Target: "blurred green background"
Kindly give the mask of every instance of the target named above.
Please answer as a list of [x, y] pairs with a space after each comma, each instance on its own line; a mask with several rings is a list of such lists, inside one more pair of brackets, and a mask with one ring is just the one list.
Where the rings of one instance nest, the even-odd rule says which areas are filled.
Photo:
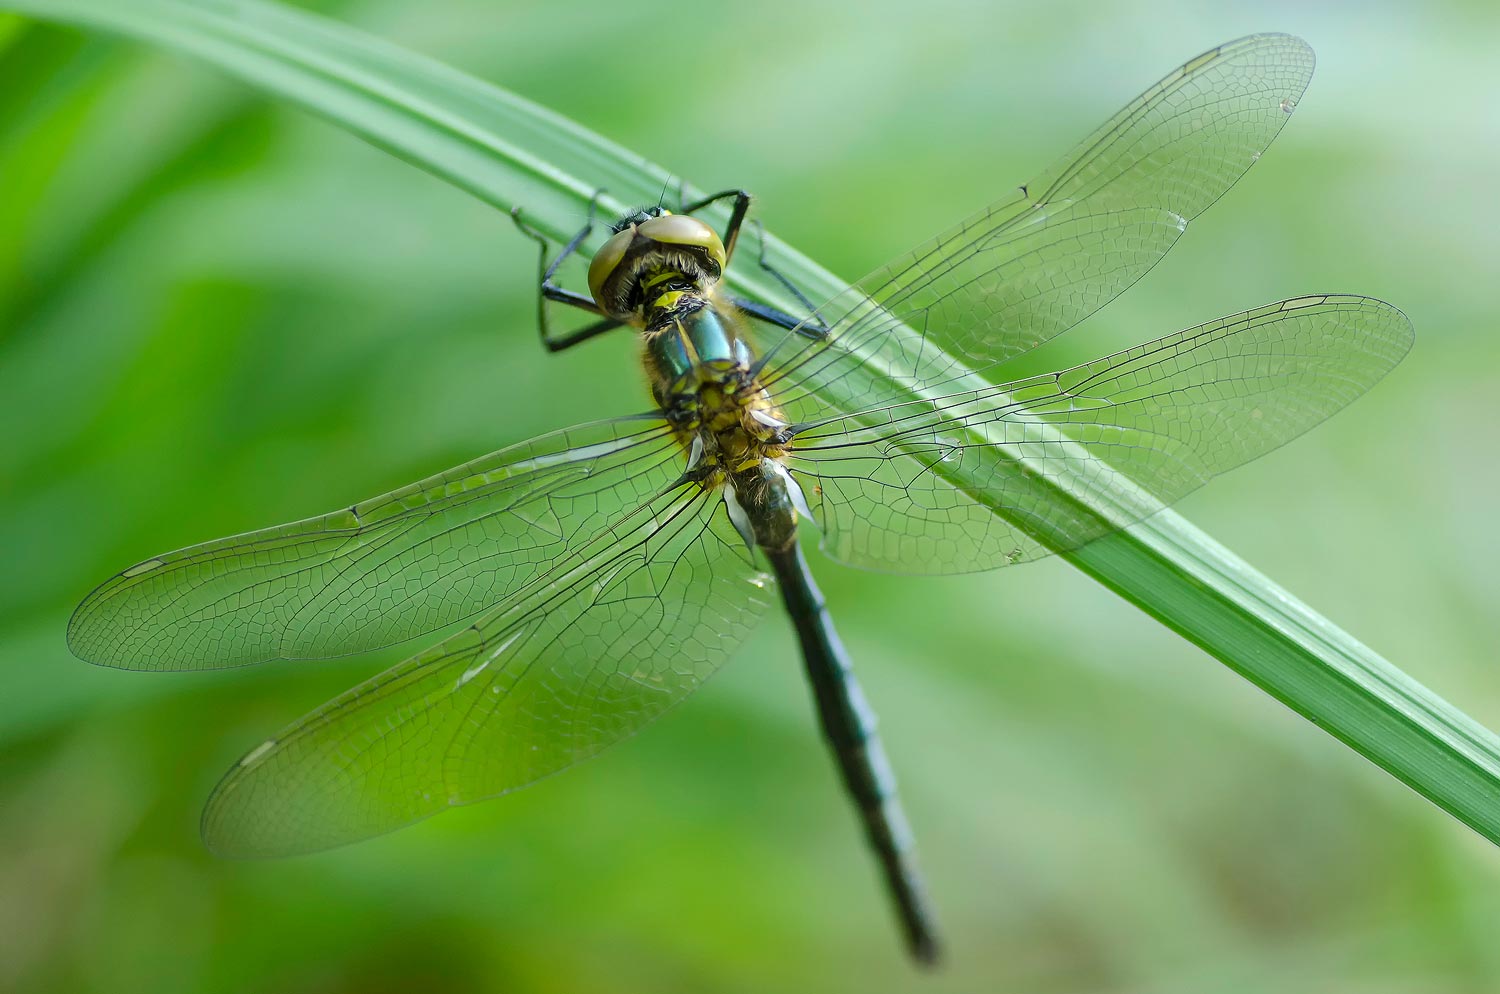
[[[196, 817], [212, 783], [247, 747], [398, 655], [188, 676], [97, 670], [69, 657], [62, 638], [68, 612], [95, 582], [152, 553], [345, 505], [548, 428], [643, 406], [627, 335], [549, 358], [534, 339], [534, 252], [502, 216], [340, 132], [188, 62], [112, 40], [0, 18], [0, 991], [578, 991], [1472, 992], [1500, 990], [1500, 852], [1060, 561], [939, 581], [868, 575], [813, 560], [882, 721], [952, 947], [947, 969], [921, 977], [905, 963], [871, 864], [818, 738], [788, 625], [778, 618], [693, 702], [624, 748], [522, 793], [328, 855], [268, 863], [220, 863], [200, 849]], [[668, 3], [351, 0], [315, 6], [549, 105], [709, 188], [749, 187], [767, 226], [842, 275], [854, 277], [1034, 174], [1147, 84], [1203, 48], [1257, 29], [1302, 33], [1321, 59], [1312, 88], [1272, 151], [1137, 289], [1046, 351], [1056, 364], [1078, 361], [1251, 305], [1314, 290], [1372, 293], [1405, 308], [1418, 327], [1418, 348], [1390, 379], [1323, 429], [1189, 498], [1184, 512], [1305, 600], [1491, 727], [1500, 727], [1495, 604], [1500, 585], [1496, 260], [1500, 260], [1500, 9], [1488, 1], [1423, 5], [1262, 3], [1243, 13], [1176, 3], [742, 5], [720, 11]]]

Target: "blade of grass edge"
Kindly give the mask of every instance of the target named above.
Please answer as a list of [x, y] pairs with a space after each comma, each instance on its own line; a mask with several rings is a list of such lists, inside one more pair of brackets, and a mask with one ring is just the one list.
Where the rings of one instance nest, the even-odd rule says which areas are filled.
[[[605, 212], [654, 199], [670, 176], [666, 171], [537, 105], [424, 57], [310, 14], [260, 0], [0, 0], [1, 7], [43, 18], [114, 32], [184, 51], [339, 124], [374, 144], [501, 209], [523, 204], [530, 222], [560, 239], [571, 233], [596, 187], [610, 191], [600, 204]], [[1132, 528], [1063, 555], [1076, 566], [1381, 767], [1491, 841], [1500, 844], [1500, 739], [1325, 619], [1170, 510], [1162, 510]], [[842, 282], [768, 234], [778, 267], [815, 296], [841, 290]], [[779, 291], [750, 272], [736, 275], [738, 291], [778, 301]], [[1058, 500], [1077, 501], [1060, 480]]]

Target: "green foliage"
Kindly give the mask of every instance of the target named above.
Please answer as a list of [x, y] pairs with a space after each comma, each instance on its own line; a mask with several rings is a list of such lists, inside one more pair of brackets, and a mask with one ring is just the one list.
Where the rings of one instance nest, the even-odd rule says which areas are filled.
[[[503, 266], [488, 257], [502, 224], [222, 84], [48, 28], [8, 35], [0, 155], [10, 211], [0, 220], [0, 295], [8, 393], [4, 429], [19, 443], [0, 465], [18, 570], [7, 571], [3, 732], [15, 746], [4, 826], [26, 853], [45, 852], [55, 817], [69, 862], [46, 892], [57, 922], [91, 914], [106, 934], [89, 959], [24, 958], [19, 980], [103, 986], [131, 944], [133, 902], [238, 938], [228, 949], [188, 927], [177, 938], [188, 951], [160, 988], [308, 983], [336, 943], [398, 937], [330, 962], [328, 987], [363, 990], [374, 975], [428, 986], [580, 989], [635, 961], [633, 986], [729, 989], [842, 978], [861, 949], [895, 952], [879, 907], [849, 908], [867, 873], [811, 742], [794, 672], [767, 679], [765, 661], [787, 662], [785, 641], [759, 643], [753, 670], [620, 758], [456, 823], [287, 867], [225, 867], [188, 853], [191, 811], [225, 760], [369, 666], [169, 683], [68, 668], [54, 636], [84, 584], [121, 564], [186, 541], [326, 509], [550, 426], [634, 407], [624, 343], [548, 368], [528, 337], [529, 250], [516, 245]], [[1092, 903], [1101, 874], [1119, 873], [1165, 909], [1152, 920], [1193, 922], [1210, 950], [1255, 949], [1237, 915], [1274, 917], [1361, 864], [1339, 849], [1337, 828], [1395, 816], [1352, 785], [1287, 760], [1306, 799], [1271, 784], [1266, 769], [1179, 757], [1191, 742], [1261, 739], [1223, 703], [1208, 712], [1157, 682], [1187, 680], [1186, 668], [1105, 677], [1116, 696], [1086, 689], [1089, 663], [1062, 665], [1042, 610], [998, 617], [984, 596], [1035, 604], [1027, 578], [955, 581], [923, 593], [919, 582], [835, 577], [823, 571], [862, 658], [930, 850], [963, 839], [965, 858], [1000, 861], [990, 876], [938, 855], [935, 888], [955, 921], [960, 976], [1053, 977], [1101, 987], [1165, 975], [1170, 944], [1070, 911], [1058, 936], [1046, 933], [1047, 884], [1070, 879], [1004, 855], [1056, 815], [1072, 827], [1052, 857], [1098, 867], [1070, 881]], [[520, 204], [557, 235], [572, 228], [595, 184], [623, 203], [655, 200], [666, 174], [525, 101], [343, 29], [263, 4], [40, 0], [11, 7], [120, 30], [188, 49], [315, 110], [494, 205]], [[1491, 736], [1172, 513], [1166, 511], [1128, 533], [1069, 554], [1073, 563], [1493, 839], [1500, 838], [1497, 749]], [[1446, 875], [1443, 856], [1409, 856], [1422, 831], [1400, 822], [1363, 843], [1407, 860], [1383, 896], [1424, 894]], [[1285, 855], [1265, 852], [1275, 829], [1245, 830], [1267, 804], [1308, 833]], [[1180, 794], [1141, 784], [1139, 797], [1099, 782], [1154, 770], [1181, 777]], [[774, 241], [781, 263], [805, 286], [833, 289], [839, 281]], [[877, 625], [922, 617], [923, 644], [889, 648]], [[1225, 860], [1247, 907], [1226, 917], [1211, 874]], [[828, 894], [795, 872], [827, 852], [843, 893]], [[1322, 526], [1313, 514], [1273, 514], [1294, 550]], [[1026, 729], [1051, 694], [1078, 724]], [[1072, 585], [1056, 618], [1109, 609]], [[1292, 285], [1201, 306], [1212, 312], [1318, 286]], [[1151, 798], [1184, 805], [1181, 824], [1150, 821]], [[1353, 426], [1374, 450], [1401, 447], [1402, 436]], [[811, 839], [796, 829], [807, 807], [831, 809]], [[1141, 753], [1140, 763], [1082, 758], [1109, 746]], [[1353, 269], [1359, 289], [1401, 298], [1397, 288]], [[1068, 650], [1076, 658], [1120, 648], [1106, 635]], [[785, 968], [765, 966], [765, 950], [792, 941]], [[1377, 546], [1352, 540], [1322, 553], [1352, 557]], [[1089, 857], [1104, 823], [1125, 837]], [[1317, 747], [1251, 707], [1299, 749]], [[1102, 958], [1097, 976], [1076, 965], [1079, 949]], [[1300, 482], [1338, 473], [1315, 457]], [[1268, 880], [1254, 869], [1264, 860], [1294, 880]], [[1417, 397], [1385, 398], [1396, 418]], [[1158, 950], [1135, 959], [1114, 941]], [[1105, 91], [1096, 110], [1132, 91]], [[911, 169], [942, 159], [918, 152]]]

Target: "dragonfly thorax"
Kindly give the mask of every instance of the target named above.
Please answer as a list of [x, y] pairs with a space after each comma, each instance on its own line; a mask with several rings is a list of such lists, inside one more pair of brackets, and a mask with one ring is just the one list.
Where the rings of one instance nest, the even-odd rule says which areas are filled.
[[672, 427], [686, 454], [685, 476], [707, 490], [721, 490], [730, 518], [747, 543], [781, 551], [794, 539], [798, 513], [807, 514], [801, 492], [784, 465], [793, 434], [770, 395], [756, 377], [757, 368], [748, 345], [739, 335], [737, 319], [731, 306], [697, 294], [685, 294], [660, 319], [644, 329], [643, 362], [656, 403]]
[[780, 461], [785, 457], [791, 434], [768, 395], [745, 365], [720, 359], [697, 363], [675, 380], [660, 399], [664, 411], [688, 454], [688, 472], [709, 486], [722, 481], [730, 475], [752, 468], [764, 460]]

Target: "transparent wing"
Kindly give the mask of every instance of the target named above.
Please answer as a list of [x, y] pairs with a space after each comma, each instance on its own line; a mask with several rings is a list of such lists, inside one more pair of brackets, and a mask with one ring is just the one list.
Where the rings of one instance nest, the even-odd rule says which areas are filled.
[[[920, 403], [906, 403], [797, 426], [791, 463], [821, 522], [825, 552], [852, 565], [914, 573], [945, 573], [992, 568], [1079, 546], [1138, 520], [1158, 507], [1151, 499], [1130, 502], [1127, 495], [1143, 491], [1158, 502], [1173, 502], [1218, 474], [1249, 461], [1304, 432], [1361, 395], [1407, 354], [1413, 339], [1412, 325], [1399, 310], [1371, 298], [1321, 295], [1288, 300], [1225, 318], [1071, 369]], [[1045, 481], [1064, 477], [1080, 501], [1066, 504]], [[945, 479], [946, 463], [979, 488], [960, 490]], [[1046, 546], [1028, 534], [1053, 536]]]
[[330, 702], [248, 754], [220, 783], [204, 812], [203, 835], [211, 850], [233, 856], [270, 856], [317, 850], [385, 832], [450, 807], [495, 796], [568, 766], [641, 728], [693, 690], [737, 647], [774, 595], [773, 579], [757, 571], [712, 494], [690, 484], [663, 495], [622, 518], [479, 622]]
[[1289, 35], [1269, 34], [1247, 37], [1199, 55], [1144, 92], [1046, 172], [1001, 201], [876, 271], [818, 310], [833, 332], [816, 343], [803, 334], [751, 329], [766, 363], [766, 383], [780, 386], [792, 420], [810, 420], [826, 402], [847, 413], [880, 403], [880, 398], [827, 389], [855, 364], [877, 363], [923, 385], [951, 378], [953, 355], [988, 364], [1010, 359], [1069, 329], [1129, 287], [1168, 251], [1192, 220], [1223, 195], [1258, 158], [1281, 129], [1311, 78], [1314, 60], [1307, 43]]
[[541, 436], [391, 493], [323, 516], [195, 546], [139, 563], [100, 585], [77, 609], [67, 630], [70, 648], [85, 660], [128, 669], [167, 670], [226, 667], [280, 658], [312, 658], [359, 652], [400, 641], [480, 613], [546, 571], [570, 544], [595, 533], [615, 516], [655, 496], [681, 472], [683, 454], [660, 419], [603, 421]]

